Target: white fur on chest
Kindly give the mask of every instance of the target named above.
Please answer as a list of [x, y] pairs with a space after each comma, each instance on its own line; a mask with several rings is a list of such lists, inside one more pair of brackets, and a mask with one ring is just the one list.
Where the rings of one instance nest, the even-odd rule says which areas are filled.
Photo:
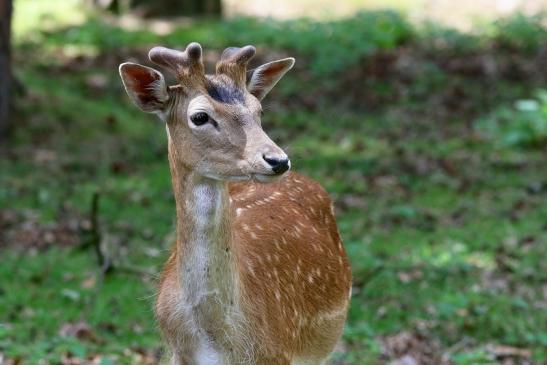
[[192, 214], [186, 219], [190, 219], [186, 245], [187, 249], [181, 259], [181, 281], [182, 292], [178, 309], [183, 318], [184, 325], [182, 331], [193, 340], [188, 349], [194, 363], [201, 365], [231, 364], [233, 358], [240, 350], [236, 335], [241, 332], [241, 325], [244, 321], [237, 300], [237, 280], [234, 270], [234, 262], [228, 247], [228, 239], [222, 235], [227, 233], [222, 226], [228, 209], [224, 205], [229, 203], [222, 186], [211, 180], [196, 183], [186, 198], [186, 204]]
[[221, 190], [212, 184], [197, 184], [187, 198], [186, 203], [191, 214], [185, 218], [190, 222], [185, 252], [182, 258], [181, 267], [182, 267], [181, 278], [184, 305], [194, 307], [200, 304], [209, 296], [214, 295], [219, 285], [224, 284], [212, 282], [210, 269], [213, 263], [222, 254], [220, 246], [220, 231], [221, 217], [218, 211], [222, 209]]

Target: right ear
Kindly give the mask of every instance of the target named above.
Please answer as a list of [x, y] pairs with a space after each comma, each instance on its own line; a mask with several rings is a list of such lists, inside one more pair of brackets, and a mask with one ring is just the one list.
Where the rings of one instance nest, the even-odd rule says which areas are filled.
[[295, 62], [295, 58], [287, 58], [267, 63], [260, 66], [251, 72], [247, 87], [248, 91], [255, 96], [258, 100], [262, 100], [266, 95], [277, 83], [293, 66]]
[[123, 83], [127, 93], [136, 105], [143, 111], [152, 113], [162, 111], [165, 107], [169, 98], [166, 84], [163, 75], [155, 69], [137, 64], [128, 62], [120, 65], [119, 72]]

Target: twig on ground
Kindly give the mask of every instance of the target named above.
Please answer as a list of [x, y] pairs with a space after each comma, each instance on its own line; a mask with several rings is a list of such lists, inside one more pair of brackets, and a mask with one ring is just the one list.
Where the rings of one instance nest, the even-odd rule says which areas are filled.
[[91, 225], [90, 230], [90, 236], [89, 241], [85, 243], [84, 247], [92, 246], [95, 252], [97, 259], [98, 264], [100, 268], [102, 275], [106, 274], [112, 271], [114, 268], [112, 261], [103, 251], [101, 246], [102, 238], [99, 220], [100, 198], [100, 194], [97, 190], [93, 194], [91, 203], [90, 220]]

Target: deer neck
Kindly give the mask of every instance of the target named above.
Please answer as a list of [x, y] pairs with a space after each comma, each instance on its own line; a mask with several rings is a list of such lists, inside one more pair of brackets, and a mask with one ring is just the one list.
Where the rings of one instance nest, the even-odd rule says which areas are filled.
[[185, 167], [178, 165], [170, 158], [171, 170], [177, 210], [177, 226], [176, 239], [177, 271], [183, 295], [181, 304], [189, 310], [201, 312], [197, 320], [208, 322], [221, 319], [226, 308], [234, 305], [236, 297], [236, 287], [237, 279], [233, 254], [231, 248], [232, 237], [230, 204], [227, 183], [201, 176]]

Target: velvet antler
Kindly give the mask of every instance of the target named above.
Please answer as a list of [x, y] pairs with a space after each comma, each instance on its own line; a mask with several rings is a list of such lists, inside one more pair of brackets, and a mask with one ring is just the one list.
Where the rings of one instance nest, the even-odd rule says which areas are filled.
[[[184, 51], [180, 51], [163, 47], [155, 47], [149, 51], [149, 57], [152, 62], [165, 68], [174, 73], [183, 86], [190, 84], [194, 86], [203, 85], [206, 83], [202, 58], [202, 47], [197, 43], [193, 42], [188, 45]], [[216, 73], [225, 75], [231, 79], [239, 88], [245, 88], [247, 79], [246, 75], [248, 62], [254, 57], [256, 50], [254, 46], [249, 45], [241, 48], [235, 47], [226, 48], [223, 52], [220, 60], [216, 66]]]
[[204, 72], [204, 68], [202, 60], [202, 49], [199, 43], [193, 42], [188, 45], [184, 52], [163, 47], [155, 47], [150, 50], [149, 55], [150, 60], [156, 64], [164, 67], [173, 72], [178, 79], [184, 83], [192, 82], [203, 83], [205, 77]]
[[216, 69], [217, 74], [224, 74], [231, 78], [238, 86], [244, 88], [246, 83], [246, 74], [248, 62], [254, 57], [256, 50], [254, 46], [249, 45], [241, 48], [235, 47], [226, 48], [223, 52], [220, 60], [217, 64]]

